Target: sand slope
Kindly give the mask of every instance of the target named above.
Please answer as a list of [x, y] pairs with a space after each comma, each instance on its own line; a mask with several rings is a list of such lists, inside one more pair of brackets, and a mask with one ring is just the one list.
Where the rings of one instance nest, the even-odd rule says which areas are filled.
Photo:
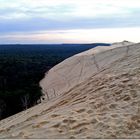
[[[47, 71], [45, 78], [40, 82], [40, 86], [41, 86], [43, 90], [42, 90], [45, 95], [46, 95], [46, 99], [50, 99], [64, 93], [76, 85], [84, 81], [93, 75], [95, 75], [99, 71], [104, 68], [107, 67], [113, 62], [127, 54], [128, 49], [129, 51], [129, 45], [132, 45], [133, 43], [125, 41], [124, 42], [116, 43], [114, 43], [110, 46], [99, 46], [95, 48], [89, 50], [78, 54], [65, 60], [61, 63], [52, 68], [48, 73]], [[124, 47], [119, 49], [119, 50], [113, 48], [118, 48], [124, 46], [128, 46], [128, 47]]]
[[[94, 74], [94, 69], [93, 74], [87, 77], [82, 81], [78, 84], [74, 86], [65, 93], [60, 93], [60, 95], [53, 98], [45, 101], [39, 105], [6, 119], [0, 122], [0, 138], [140, 138], [140, 71], [140, 44], [132, 44], [134, 45], [125, 46], [101, 52], [96, 56], [96, 60], [99, 67], [98, 71]], [[83, 54], [79, 54], [73, 57], [81, 56]], [[83, 52], [86, 54], [88, 52]]]

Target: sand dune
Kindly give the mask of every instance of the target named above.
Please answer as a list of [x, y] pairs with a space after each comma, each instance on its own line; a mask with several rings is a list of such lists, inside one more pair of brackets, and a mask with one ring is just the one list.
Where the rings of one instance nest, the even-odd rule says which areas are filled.
[[42, 103], [36, 106], [4, 120], [0, 121], [0, 138], [140, 138], [140, 67], [140, 44], [134, 44], [119, 43], [114, 47], [113, 45], [105, 49], [100, 49], [99, 53], [95, 53], [99, 47], [76, 55], [68, 59], [56, 66], [46, 74], [45, 79], [41, 83], [45, 94], [48, 93], [49, 99], [46, 95], [46, 100]]
[[61, 63], [57, 65], [48, 72], [46, 74], [45, 78], [40, 82], [40, 86], [41, 86], [43, 90], [42, 90], [45, 95], [47, 95], [46, 98], [46, 99], [50, 99], [64, 93], [76, 85], [84, 81], [88, 78], [97, 73], [106, 67], [107, 67], [118, 59], [122, 57], [127, 54], [129, 50], [129, 46], [133, 45], [133, 43], [132, 42], [124, 41], [125, 42], [114, 43], [110, 46], [99, 46], [95, 48], [89, 50], [78, 54], [74, 56], [67, 59]]

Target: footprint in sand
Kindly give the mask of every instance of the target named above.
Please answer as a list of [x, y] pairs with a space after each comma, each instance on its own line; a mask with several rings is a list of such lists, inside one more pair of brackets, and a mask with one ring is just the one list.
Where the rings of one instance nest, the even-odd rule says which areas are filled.
[[75, 112], [80, 113], [87, 111], [83, 108], [81, 109], [80, 109]]
[[44, 121], [40, 122], [32, 126], [32, 128], [40, 128], [45, 125], [49, 123], [48, 121]]
[[71, 124], [76, 122], [76, 120], [72, 118], [67, 118], [69, 119], [65, 119], [64, 118], [63, 123], [67, 123]]
[[51, 117], [53, 118], [55, 118], [61, 115], [56, 114], [52, 114]]
[[25, 121], [29, 121], [34, 119], [38, 117], [39, 117], [39, 115], [35, 115], [30, 117]]

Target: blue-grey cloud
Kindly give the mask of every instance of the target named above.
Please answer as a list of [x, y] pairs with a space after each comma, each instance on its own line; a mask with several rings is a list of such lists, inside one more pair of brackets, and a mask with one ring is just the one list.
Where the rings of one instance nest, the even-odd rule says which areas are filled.
[[[52, 0], [54, 1], [48, 0], [28, 0], [30, 1], [22, 0], [0, 0], [0, 36], [5, 35], [12, 34], [16, 34], [20, 33], [25, 34], [36, 32], [37, 33], [44, 31], [60, 30], [81, 29], [90, 29], [109, 28], [113, 28], [136, 27], [140, 27], [140, 21], [139, 17], [140, 9], [140, 0], [127, 0], [127, 2], [120, 0], [114, 1], [116, 0], [104, 0], [104, 2], [101, 0], [84, 0], [86, 1], [72, 0], [68, 1], [64, 0]], [[10, 37], [7, 39], [10, 40]]]
[[0, 21], [0, 33], [17, 32], [24, 32], [37, 31], [50, 30], [54, 30], [73, 29], [80, 29], [85, 28], [83, 29], [94, 28], [106, 28], [111, 27], [109, 28], [115, 27], [113, 28], [122, 27], [136, 27], [140, 25], [139, 15], [135, 15], [134, 17], [125, 17], [127, 18], [118, 17], [104, 18], [106, 17], [98, 18], [80, 18], [68, 20], [62, 19], [64, 20], [53, 20], [45, 18], [32, 18], [28, 19], [12, 20], [13, 19], [8, 20]]

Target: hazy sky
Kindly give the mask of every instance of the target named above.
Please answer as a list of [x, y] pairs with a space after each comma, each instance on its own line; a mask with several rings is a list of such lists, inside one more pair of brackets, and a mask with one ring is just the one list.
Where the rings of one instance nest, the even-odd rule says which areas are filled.
[[0, 0], [0, 43], [78, 43], [101, 42], [113, 42], [125, 40], [139, 42], [138, 33], [140, 33], [140, 0]]

